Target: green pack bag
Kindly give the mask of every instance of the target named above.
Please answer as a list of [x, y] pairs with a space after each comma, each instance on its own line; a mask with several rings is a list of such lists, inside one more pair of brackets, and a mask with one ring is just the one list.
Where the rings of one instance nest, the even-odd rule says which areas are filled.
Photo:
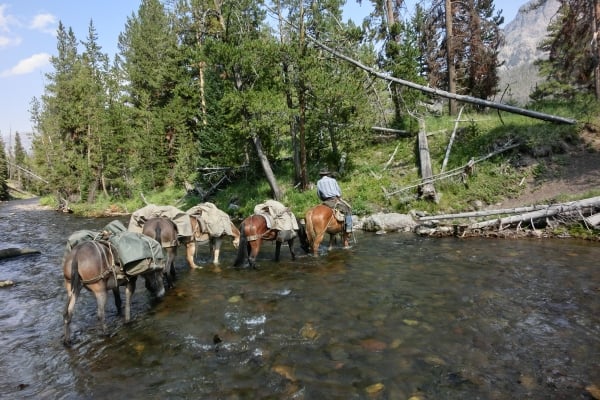
[[115, 250], [115, 255], [125, 272], [129, 275], [137, 275], [148, 270], [163, 269], [165, 261], [161, 245], [155, 240], [145, 235], [135, 232], [124, 231], [120, 233], [112, 235], [108, 239]]

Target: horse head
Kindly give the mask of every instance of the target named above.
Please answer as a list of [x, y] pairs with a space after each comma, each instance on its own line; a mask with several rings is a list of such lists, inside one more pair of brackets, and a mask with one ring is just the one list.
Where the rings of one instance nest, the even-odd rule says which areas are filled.
[[165, 288], [163, 280], [164, 270], [162, 269], [155, 270], [149, 271], [143, 274], [143, 277], [145, 281], [145, 286], [148, 291], [154, 296], [158, 299], [162, 298], [165, 294]]

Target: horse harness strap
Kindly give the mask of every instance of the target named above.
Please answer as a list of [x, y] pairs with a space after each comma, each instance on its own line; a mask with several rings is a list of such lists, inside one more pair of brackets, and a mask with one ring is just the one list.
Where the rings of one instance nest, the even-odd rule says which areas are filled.
[[255, 241], [259, 239], [263, 239], [268, 240], [269, 236], [268, 235], [272, 232], [277, 230], [273, 229], [268, 229], [267, 231], [262, 234], [256, 234], [247, 236], [247, 240], [250, 241]]
[[324, 236], [327, 231], [327, 230], [329, 227], [329, 225], [334, 218], [334, 215], [335, 211], [336, 210], [332, 209], [332, 213], [328, 220], [326, 225], [325, 226], [323, 231], [316, 236]]
[[[83, 279], [80, 281], [84, 284], [91, 284], [99, 281], [104, 279], [112, 273], [114, 276], [115, 282], [117, 282], [117, 267], [114, 262], [115, 259], [113, 253], [111, 244], [107, 241], [100, 241], [107, 246], [110, 253], [113, 261], [108, 269], [103, 270], [99, 275], [90, 279]], [[98, 241], [93, 241], [96, 248], [101, 253], [103, 258], [105, 257], [105, 253], [100, 251]]]

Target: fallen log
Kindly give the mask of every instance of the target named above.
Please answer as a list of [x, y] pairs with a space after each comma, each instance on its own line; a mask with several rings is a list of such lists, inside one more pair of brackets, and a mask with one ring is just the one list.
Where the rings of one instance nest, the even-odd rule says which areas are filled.
[[518, 215], [484, 221], [475, 223], [468, 226], [467, 229], [479, 229], [494, 226], [500, 226], [500, 227], [517, 223], [527, 222], [537, 220], [541, 218], [545, 218], [559, 214], [582, 209], [588, 207], [600, 207], [600, 196], [595, 197], [582, 200], [552, 205], [540, 210], [533, 211]]
[[595, 214], [587, 218], [585, 218], [585, 222], [589, 225], [596, 227], [600, 226], [600, 213], [596, 214]]
[[40, 252], [41, 251], [35, 249], [29, 248], [7, 248], [5, 249], [0, 249], [0, 259], [4, 259], [12, 257], [15, 257], [23, 255], [35, 254], [39, 254]]
[[537, 205], [533, 206], [529, 206], [512, 208], [502, 209], [485, 210], [468, 212], [459, 213], [453, 214], [443, 214], [420, 217], [418, 221], [427, 221], [445, 219], [452, 219], [469, 218], [503, 214], [516, 214], [540, 210], [550, 207], [549, 205]]

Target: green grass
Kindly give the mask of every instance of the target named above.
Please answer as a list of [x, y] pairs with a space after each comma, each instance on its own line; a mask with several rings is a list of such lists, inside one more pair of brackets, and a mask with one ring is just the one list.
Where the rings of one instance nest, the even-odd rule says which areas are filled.
[[[536, 107], [537, 111], [576, 119], [583, 122], [575, 125], [559, 125], [505, 112], [476, 113], [467, 109], [462, 114], [446, 169], [450, 171], [462, 167], [472, 158], [478, 160], [509, 142], [519, 142], [518, 147], [476, 163], [474, 173], [464, 181], [460, 175], [434, 181], [439, 203], [418, 199], [417, 185], [420, 181], [416, 131], [408, 137], [393, 138], [386, 142], [366, 143], [349, 155], [347, 172], [338, 178], [345, 199], [352, 203], [354, 214], [365, 215], [377, 212], [407, 212], [413, 209], [434, 213], [445, 213], [472, 210], [475, 201], [493, 205], [505, 198], [518, 196], [522, 190], [520, 183], [524, 178], [541, 175], [548, 172], [548, 162], [565, 163], [566, 159], [563, 155], [566, 145], [576, 144], [582, 123], [597, 123], [600, 107], [593, 101], [576, 100], [571, 103], [547, 103]], [[251, 214], [255, 205], [270, 197], [271, 191], [259, 167], [244, 172], [233, 178], [228, 185], [221, 187], [209, 200], [225, 211], [232, 198], [240, 205], [237, 211], [228, 210], [233, 216], [242, 217]], [[282, 200], [299, 217], [318, 202], [314, 187], [302, 192], [293, 186], [293, 174], [291, 161], [278, 161], [271, 164], [284, 196]], [[433, 174], [439, 174], [456, 117], [442, 116], [429, 116], [425, 120]], [[198, 197], [187, 196], [183, 189], [170, 188], [157, 193], [143, 193], [149, 203], [174, 205], [185, 210], [201, 201]], [[90, 214], [92, 209], [101, 211], [113, 207], [130, 213], [144, 205], [143, 199], [139, 196], [120, 203], [101, 197], [93, 208], [72, 204], [74, 211]], [[517, 161], [525, 156], [540, 160], [529, 167], [519, 167]], [[315, 183], [318, 178], [315, 172], [318, 166], [310, 164], [310, 181]]]

